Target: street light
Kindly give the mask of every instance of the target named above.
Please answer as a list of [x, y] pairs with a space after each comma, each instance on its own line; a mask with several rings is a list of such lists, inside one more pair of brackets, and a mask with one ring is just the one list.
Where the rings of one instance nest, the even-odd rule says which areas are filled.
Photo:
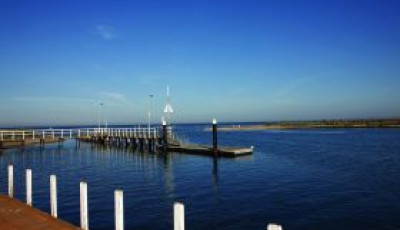
[[152, 102], [152, 98], [155, 96], [153, 95], [149, 95], [149, 104], [148, 119], [148, 131], [150, 134], [151, 119], [151, 112]]
[[98, 105], [98, 128], [100, 132], [101, 124], [101, 120], [102, 110], [102, 106], [104, 105], [101, 101]]

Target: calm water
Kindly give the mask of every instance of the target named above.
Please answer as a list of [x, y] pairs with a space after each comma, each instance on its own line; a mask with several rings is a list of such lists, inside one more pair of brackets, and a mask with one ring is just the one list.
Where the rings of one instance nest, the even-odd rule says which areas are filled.
[[[264, 229], [268, 221], [282, 224], [285, 230], [308, 229], [400, 229], [400, 179], [400, 129], [337, 129], [330, 130], [228, 132], [219, 134], [220, 144], [255, 146], [254, 156], [232, 159], [214, 159], [210, 157], [187, 155], [175, 153], [166, 155], [134, 152], [130, 149], [107, 148], [83, 143], [78, 149], [73, 141], [68, 141], [61, 147], [49, 145], [42, 150], [38, 147], [4, 151], [0, 156], [0, 192], [5, 195], [7, 190], [7, 164], [14, 164], [16, 198], [25, 200], [25, 186], [24, 169], [30, 166], [33, 170], [33, 197], [34, 207], [49, 212], [49, 175], [53, 173], [57, 175], [59, 203], [59, 217], [79, 226], [79, 181], [88, 181], [90, 229], [113, 229], [114, 224], [113, 211], [113, 193], [116, 188], [122, 188], [124, 193], [126, 229], [172, 229], [172, 206], [174, 201], [182, 201], [185, 205], [187, 229]], [[198, 143], [209, 143], [211, 133], [203, 131], [204, 126], [178, 126], [177, 130], [185, 140]]]

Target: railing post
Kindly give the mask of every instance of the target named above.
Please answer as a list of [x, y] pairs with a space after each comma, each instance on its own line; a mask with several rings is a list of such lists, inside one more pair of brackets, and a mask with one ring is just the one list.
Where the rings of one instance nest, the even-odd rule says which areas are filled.
[[72, 129], [68, 130], [70, 131], [69, 138], [72, 139]]
[[88, 215], [88, 210], [87, 191], [87, 183], [85, 182], [80, 182], [80, 211], [81, 225], [81, 229], [86, 230], [90, 229], [89, 228]]
[[4, 132], [0, 131], [0, 140], [3, 141], [3, 133]]
[[53, 129], [52, 132], [52, 138], [55, 139], [55, 133]]
[[22, 131], [22, 140], [25, 140], [25, 131]]
[[174, 204], [174, 230], [184, 230], [184, 205], [182, 203], [176, 202]]
[[80, 139], [80, 129], [78, 129], [78, 136]]
[[50, 175], [50, 197], [51, 215], [52, 217], [57, 218], [57, 187], [56, 176], [54, 175]]
[[13, 198], [14, 191], [13, 178], [13, 165], [8, 165], [8, 193], [9, 197]]
[[15, 140], [15, 132], [13, 130], [12, 135], [12, 140]]
[[32, 139], [35, 140], [35, 131], [33, 129], [32, 134]]
[[89, 137], [89, 129], [87, 129], [87, 137]]
[[26, 169], [26, 201], [27, 205], [32, 206], [32, 170], [30, 169]]
[[44, 141], [45, 138], [45, 131], [42, 131], [42, 137]]
[[124, 228], [124, 218], [123, 199], [123, 192], [124, 191], [116, 189], [118, 190], [115, 190], [115, 230], [123, 230]]

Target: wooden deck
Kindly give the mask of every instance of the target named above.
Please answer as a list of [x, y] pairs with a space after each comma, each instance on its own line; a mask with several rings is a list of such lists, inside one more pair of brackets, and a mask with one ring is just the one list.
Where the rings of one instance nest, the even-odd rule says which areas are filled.
[[[211, 146], [204, 145], [190, 144], [184, 144], [180, 145], [175, 145], [177, 146], [172, 145], [168, 146], [168, 151], [175, 152], [189, 153], [201, 155], [207, 155], [214, 156], [214, 154], [213, 150]], [[220, 146], [217, 151], [218, 155], [218, 156], [229, 157], [236, 157], [238, 156], [249, 155], [253, 153], [253, 149], [251, 148], [237, 147], [224, 147]]]
[[45, 213], [37, 209], [32, 208], [21, 202], [17, 200], [7, 197], [9, 196], [0, 195], [0, 229], [5, 230], [66, 230], [75, 230], [80, 228], [59, 219], [56, 219]]

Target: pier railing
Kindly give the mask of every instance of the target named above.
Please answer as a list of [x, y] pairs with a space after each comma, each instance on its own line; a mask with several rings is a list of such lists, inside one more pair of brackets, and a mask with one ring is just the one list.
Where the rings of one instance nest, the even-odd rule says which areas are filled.
[[[0, 141], [28, 140], [43, 139], [70, 139], [74, 138], [95, 137], [110, 137], [133, 138], [141, 138], [156, 139], [161, 137], [161, 133], [159, 128], [80, 128], [78, 129], [43, 129], [21, 130], [0, 130]], [[172, 134], [171, 128], [167, 131], [171, 136]]]

